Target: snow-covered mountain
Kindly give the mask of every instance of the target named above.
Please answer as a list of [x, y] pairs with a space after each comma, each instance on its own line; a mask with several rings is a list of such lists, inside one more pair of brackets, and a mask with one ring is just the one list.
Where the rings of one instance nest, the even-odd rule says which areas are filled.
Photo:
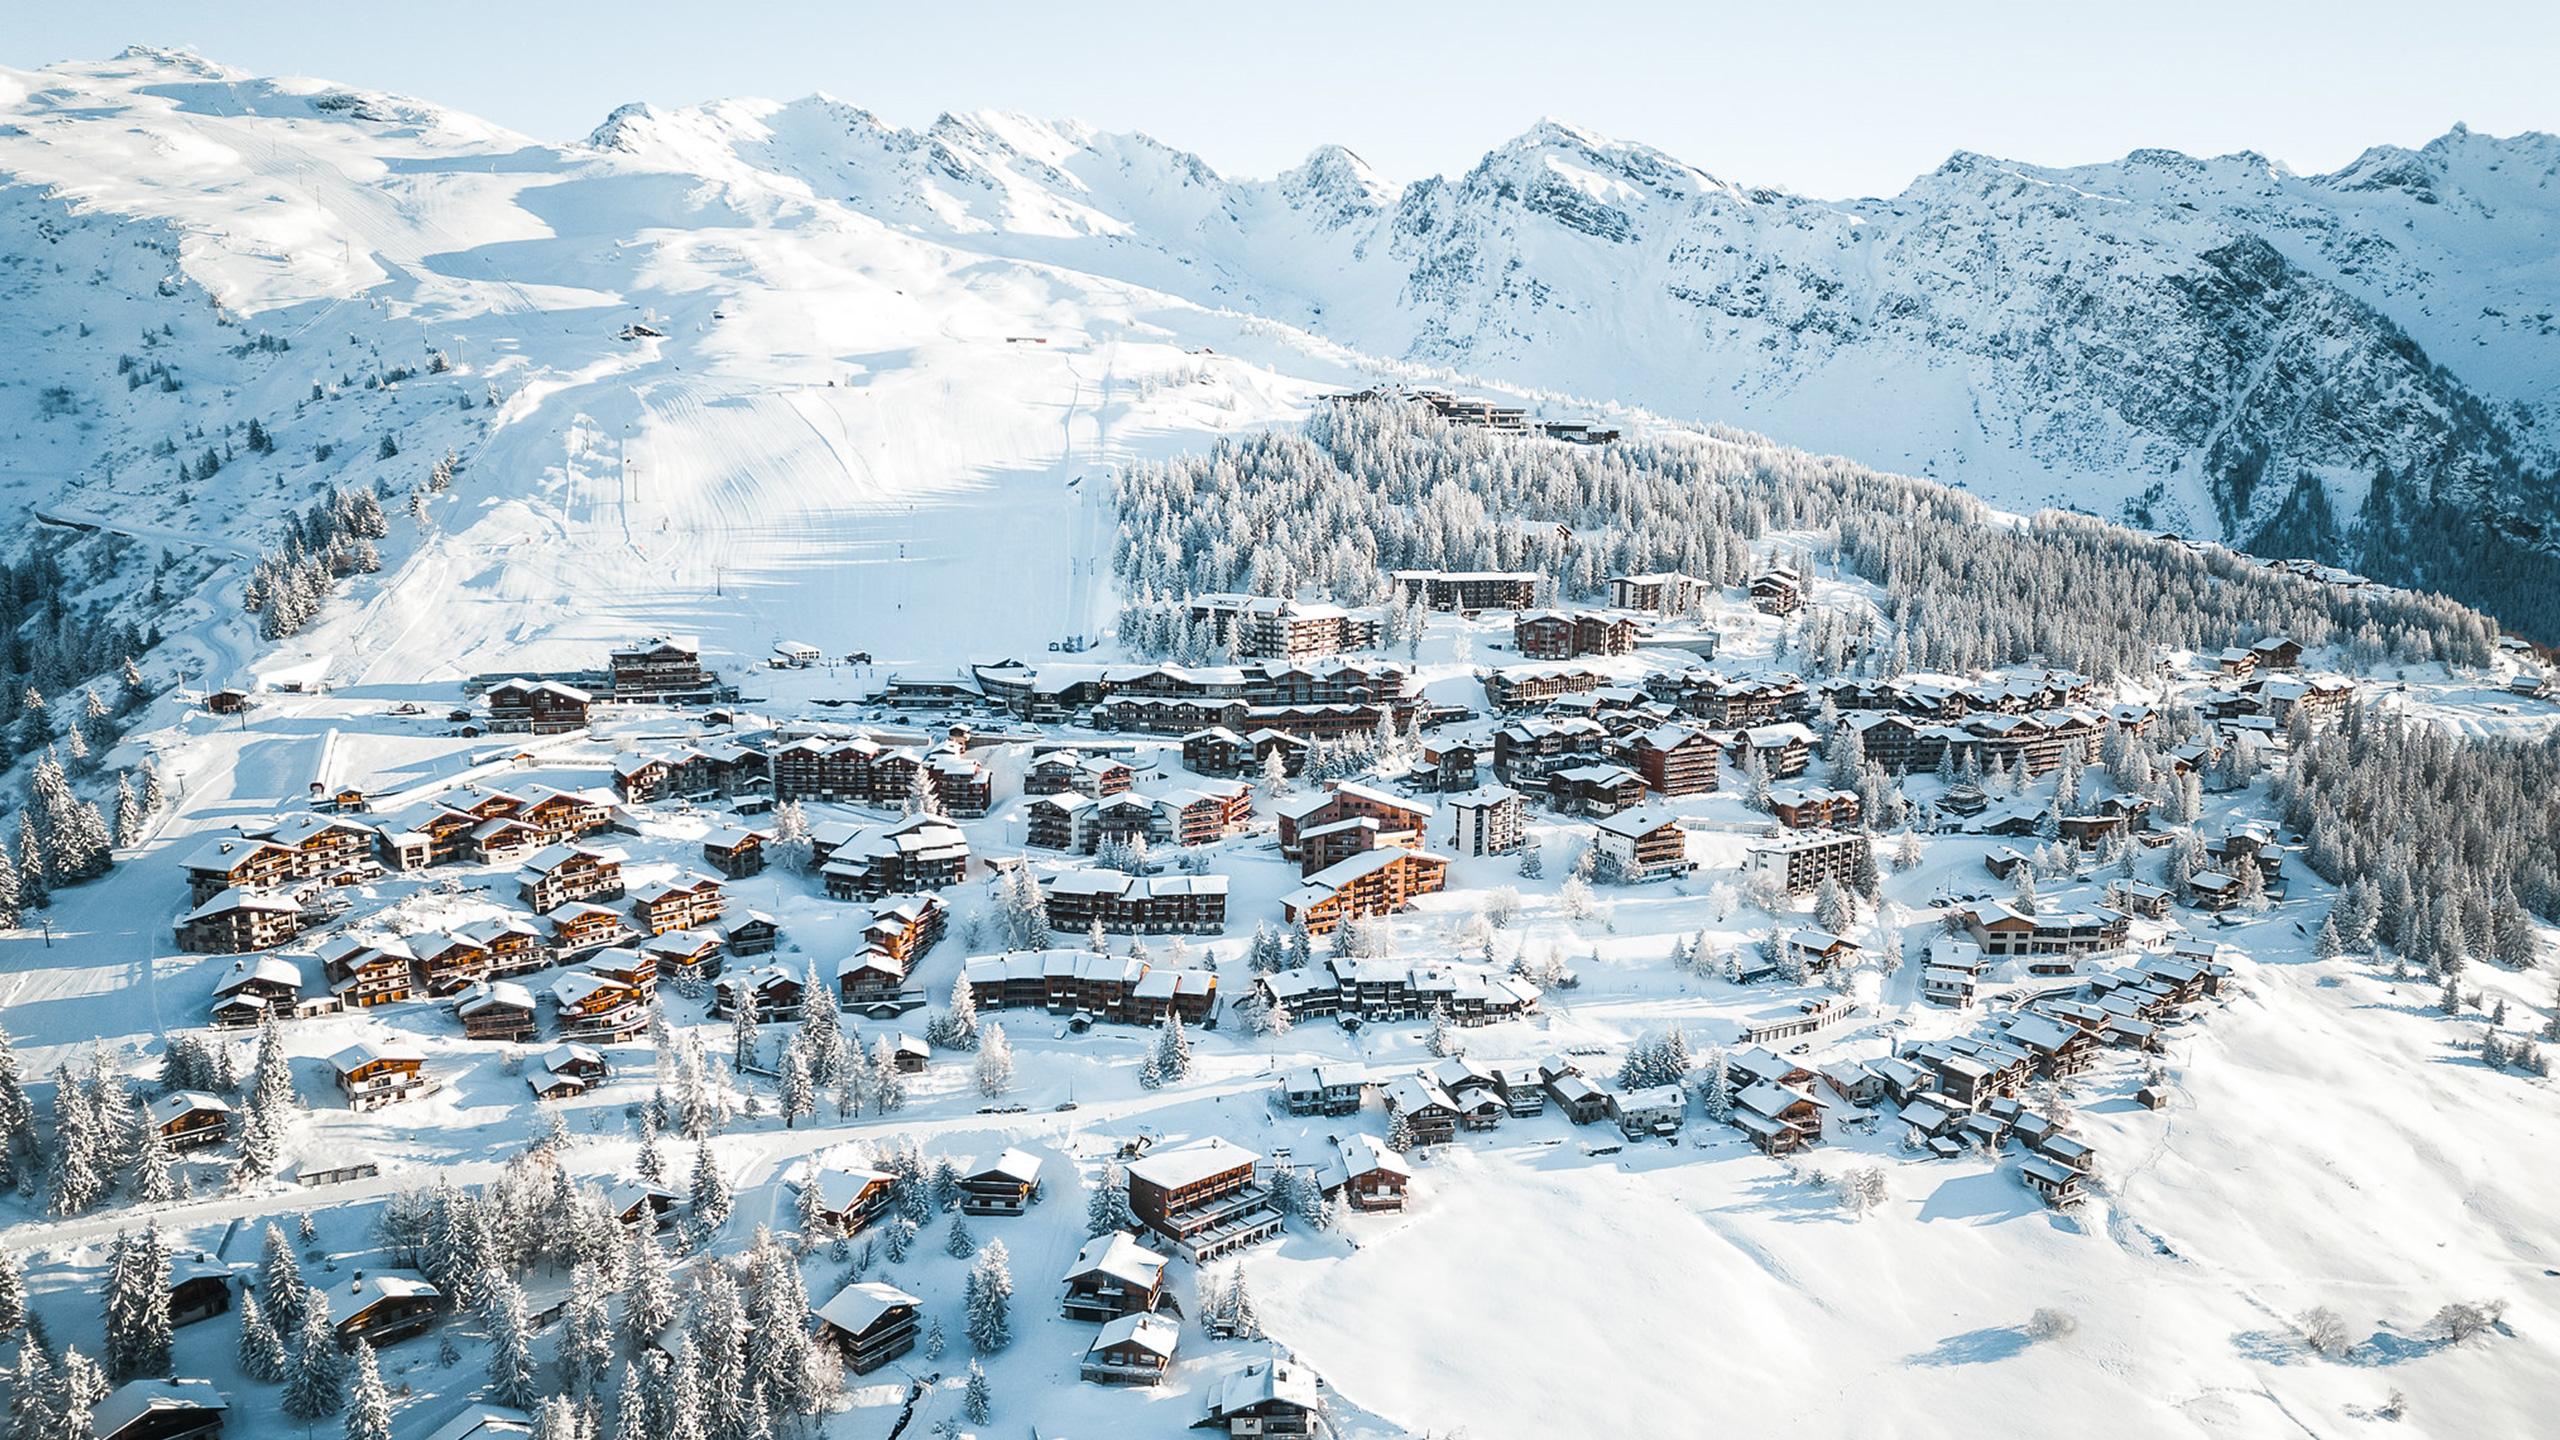
[[[793, 176], [892, 222], [954, 242], [1102, 274], [1299, 323], [1362, 351], [1759, 429], [1787, 441], [1967, 485], [2011, 505], [2058, 504], [2481, 592], [2466, 528], [2534, 542], [2554, 517], [2553, 442], [2560, 433], [2560, 257], [2536, 238], [2560, 230], [2560, 138], [2449, 133], [2417, 151], [2377, 147], [2337, 174], [2305, 177], [2248, 153], [2209, 160], [2145, 150], [2114, 164], [2057, 171], [1961, 153], [1893, 199], [1830, 203], [1735, 185], [1654, 150], [1545, 122], [1457, 177], [1392, 188], [1337, 146], [1270, 182], [1234, 182], [1156, 141], [1007, 116], [948, 117], [912, 133], [830, 99], [617, 115], [595, 142], [695, 166], [734, 163]], [[2431, 567], [2410, 557], [2461, 545], [2460, 563]]]
[[[21, 498], [159, 528], [213, 525], [238, 538], [319, 483], [398, 478], [447, 447], [481, 478], [474, 522], [563, 535], [600, 552], [554, 570], [503, 545], [473, 547], [482, 591], [582, 596], [660, 533], [689, 536], [621, 580], [612, 605], [683, 623], [741, 572], [808, 581], [811, 550], [941, 541], [886, 535], [872, 514], [921, 487], [987, 483], [985, 513], [1044, 546], [1085, 530], [1026, 502], [1018, 478], [1176, 446], [1287, 411], [1323, 388], [1391, 370], [1512, 384], [1566, 414], [1599, 403], [1717, 422], [1966, 486], [2008, 506], [2065, 505], [2435, 584], [2529, 625], [2548, 621], [2560, 387], [2560, 139], [2451, 133], [2416, 151], [2378, 148], [2336, 175], [2297, 176], [2262, 158], [2137, 153], [2116, 164], [2054, 171], [1962, 153], [1893, 199], [1829, 203], [1729, 182], [1654, 150], [1543, 122], [1459, 176], [1391, 186], [1338, 146], [1269, 181], [1234, 180], [1156, 140], [1006, 114], [950, 116], [908, 131], [834, 98], [618, 109], [581, 143], [547, 146], [419, 101], [245, 75], [181, 52], [0, 74], [0, 319], [39, 342], [0, 359], [0, 417]], [[251, 479], [169, 486], [172, 458], [256, 416], [286, 443]], [[903, 609], [902, 567], [871, 567], [864, 608]], [[993, 618], [1093, 613], [1064, 595], [989, 606]], [[376, 455], [393, 430], [410, 461]]]

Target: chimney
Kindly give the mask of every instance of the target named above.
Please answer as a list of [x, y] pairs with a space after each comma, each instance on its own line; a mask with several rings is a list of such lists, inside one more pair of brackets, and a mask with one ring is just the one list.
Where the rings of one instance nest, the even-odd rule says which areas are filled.
[[350, 1295], [360, 1294], [363, 1276], [363, 1271], [359, 1268], [353, 1272], [350, 1289]]

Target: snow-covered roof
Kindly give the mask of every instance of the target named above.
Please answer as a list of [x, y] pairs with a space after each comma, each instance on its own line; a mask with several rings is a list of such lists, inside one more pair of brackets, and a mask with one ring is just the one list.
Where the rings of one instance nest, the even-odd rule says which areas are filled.
[[1153, 1152], [1130, 1162], [1126, 1168], [1129, 1176], [1166, 1190], [1179, 1189], [1240, 1167], [1259, 1165], [1261, 1157], [1222, 1137], [1212, 1136], [1166, 1150]]
[[90, 1413], [91, 1432], [100, 1440], [117, 1440], [129, 1430], [156, 1415], [171, 1412], [223, 1412], [229, 1406], [210, 1380], [194, 1378], [172, 1379], [136, 1379], [110, 1392]]
[[1255, 1363], [1222, 1378], [1209, 1398], [1208, 1413], [1212, 1420], [1245, 1411], [1265, 1403], [1275, 1403], [1312, 1411], [1321, 1407], [1321, 1395], [1316, 1376], [1290, 1363], [1276, 1359], [1268, 1362]]
[[254, 983], [262, 983], [299, 989], [303, 982], [303, 975], [298, 965], [288, 958], [274, 955], [262, 955], [254, 957], [243, 957], [235, 961], [233, 970], [214, 986], [213, 995], [218, 999], [231, 995]]
[[1151, 1288], [1161, 1281], [1167, 1258], [1143, 1247], [1129, 1232], [1114, 1231], [1088, 1240], [1080, 1250], [1072, 1267], [1063, 1278], [1069, 1281], [1091, 1273], [1126, 1283]]
[[1340, 1147], [1346, 1172], [1354, 1176], [1382, 1171], [1410, 1178], [1413, 1173], [1410, 1163], [1401, 1155], [1370, 1134], [1363, 1132], [1349, 1136]]
[[331, 1064], [342, 1074], [347, 1074], [367, 1064], [384, 1061], [403, 1061], [423, 1063], [426, 1058], [422, 1049], [404, 1042], [366, 1039], [350, 1045], [331, 1056]]
[[894, 1179], [887, 1172], [861, 1167], [830, 1167], [819, 1171], [808, 1183], [816, 1188], [818, 1206], [828, 1214], [841, 1214], [850, 1209], [871, 1186]]
[[203, 1091], [181, 1090], [151, 1101], [147, 1107], [152, 1123], [157, 1127], [163, 1127], [184, 1115], [208, 1111], [229, 1114], [233, 1107], [219, 1096]]
[[861, 1335], [894, 1309], [913, 1308], [923, 1303], [916, 1297], [883, 1282], [858, 1282], [847, 1286], [814, 1312], [819, 1318], [849, 1334]]
[[527, 1412], [507, 1407], [484, 1403], [471, 1405], [429, 1435], [423, 1440], [511, 1440], [515, 1437], [534, 1435], [537, 1427], [536, 1419]]
[[341, 1324], [388, 1300], [433, 1299], [441, 1295], [439, 1288], [416, 1273], [402, 1270], [366, 1271], [352, 1281], [345, 1295]]
[[1179, 1332], [1176, 1323], [1152, 1312], [1140, 1312], [1121, 1316], [1103, 1325], [1086, 1353], [1094, 1354], [1132, 1344], [1167, 1359], [1173, 1355]]

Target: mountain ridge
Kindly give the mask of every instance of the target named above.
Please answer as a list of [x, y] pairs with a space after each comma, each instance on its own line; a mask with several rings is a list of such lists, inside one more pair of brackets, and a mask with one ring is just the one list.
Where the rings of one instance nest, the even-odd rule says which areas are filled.
[[[1194, 153], [1147, 136], [993, 110], [948, 114], [910, 130], [836, 96], [617, 107], [582, 141], [551, 148], [424, 102], [298, 79], [259, 80], [189, 53], [136, 50], [116, 61], [16, 73], [26, 93], [5, 107], [43, 139], [69, 123], [46, 97], [90, 86], [268, 122], [280, 148], [316, 123], [359, 127], [389, 143], [425, 133], [472, 163], [601, 167], [618, 200], [602, 214], [507, 216], [528, 231], [575, 224], [622, 244], [699, 245], [727, 224], [872, 224], [955, 251], [1144, 287], [1214, 311], [1258, 315], [1381, 359], [1717, 424], [1968, 488], [2012, 509], [2057, 505], [2434, 586], [2546, 631], [2560, 626], [2548, 537], [2560, 515], [2560, 258], [2535, 237], [2560, 231], [2560, 139], [2537, 131], [2501, 139], [2457, 126], [2420, 146], [2374, 145], [2340, 171], [2306, 177], [2251, 151], [2201, 158], [2150, 148], [2098, 165], [2047, 167], [1962, 150], [1891, 197], [1832, 202], [1733, 182], [1653, 147], [1544, 118], [1456, 174], [1391, 184], [1338, 144], [1269, 179], [1227, 179]], [[445, 213], [404, 163], [284, 176], [285, 199], [329, 212], [352, 276], [385, 252], [356, 245], [383, 204]], [[107, 205], [135, 205], [133, 183], [27, 174], [0, 148], [0, 172]], [[399, 274], [435, 294], [470, 284], [431, 248]], [[353, 279], [326, 274], [294, 296], [345, 295]], [[576, 303], [573, 291], [516, 297], [536, 307]], [[199, 204], [190, 223], [220, 227], [224, 207]], [[292, 253], [280, 268], [328, 271], [314, 254]], [[446, 256], [489, 238], [454, 231]]]

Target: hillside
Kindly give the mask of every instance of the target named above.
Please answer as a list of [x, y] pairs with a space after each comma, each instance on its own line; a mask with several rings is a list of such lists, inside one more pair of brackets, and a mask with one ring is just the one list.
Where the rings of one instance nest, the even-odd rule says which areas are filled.
[[[1291, 412], [1318, 390], [1387, 373], [1478, 376], [1548, 393], [1559, 416], [1601, 401], [1756, 429], [1789, 443], [1946, 481], [2013, 509], [2058, 504], [2431, 585], [2549, 631], [2552, 428], [2560, 414], [2560, 262], [2533, 239], [2560, 224], [2555, 141], [2452, 133], [2416, 151], [2379, 148], [2337, 175], [2298, 177], [2260, 158], [2138, 153], [2114, 165], [2052, 171], [1963, 154], [1892, 199], [1828, 203], [1729, 183], [1656, 151], [1542, 123], [1460, 176], [1390, 187], [1339, 146], [1270, 182], [1231, 180], [1156, 140], [1001, 114], [950, 117], [908, 132], [834, 98], [615, 111], [582, 144], [546, 145], [423, 102], [243, 74], [181, 52], [0, 74], [0, 317], [43, 342], [0, 361], [1, 478], [18, 503], [246, 544], [325, 482], [411, 484], [448, 448], [472, 477], [441, 530], [487, 529], [441, 589], [568, 601], [682, 627], [816, 583], [821, 614], [859, 605], [871, 647], [907, 653], [908, 582], [866, 565], [813, 574], [812, 552], [929, 557], [988, 524], [1075, 567], [1074, 476]], [[167, 484], [200, 437], [223, 449], [256, 417], [280, 447], [212, 485]], [[1091, 623], [1092, 597], [1050, 592], [989, 614], [1045, 620], [990, 644], [1043, 644]], [[557, 568], [515, 542], [554, 535], [578, 558]], [[792, 626], [739, 617], [758, 650]], [[928, 491], [915, 526], [881, 515]]]

